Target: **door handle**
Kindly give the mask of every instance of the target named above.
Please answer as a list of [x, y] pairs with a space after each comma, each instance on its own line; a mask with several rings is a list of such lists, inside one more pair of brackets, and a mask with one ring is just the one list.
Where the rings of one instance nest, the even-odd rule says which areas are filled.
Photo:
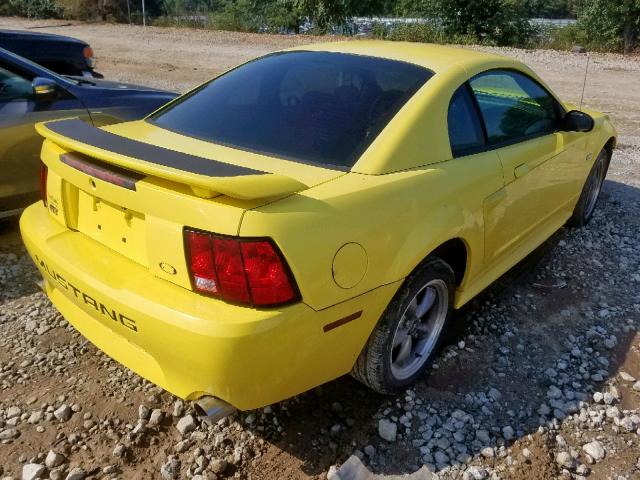
[[514, 168], [514, 174], [516, 178], [520, 178], [526, 175], [530, 170], [529, 166], [525, 163], [518, 166]]

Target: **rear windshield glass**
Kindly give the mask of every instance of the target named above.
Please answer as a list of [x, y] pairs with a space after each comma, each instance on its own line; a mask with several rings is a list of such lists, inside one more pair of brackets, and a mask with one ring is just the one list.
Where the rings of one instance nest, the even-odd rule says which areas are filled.
[[433, 74], [427, 69], [403, 62], [349, 54], [301, 51], [270, 55], [248, 63], [216, 79], [157, 113], [149, 119], [160, 127], [216, 143], [278, 157], [330, 166], [351, 167], [360, 155], [400, 108]]

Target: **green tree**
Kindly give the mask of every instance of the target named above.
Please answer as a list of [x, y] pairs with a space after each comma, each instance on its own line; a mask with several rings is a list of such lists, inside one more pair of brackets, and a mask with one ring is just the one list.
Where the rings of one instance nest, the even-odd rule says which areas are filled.
[[640, 34], [640, 0], [585, 0], [578, 17], [580, 27], [588, 33], [593, 42], [607, 49], [622, 49], [625, 53], [629, 53], [637, 47]]
[[6, 8], [10, 13], [31, 18], [48, 18], [60, 16], [60, 9], [55, 0], [9, 0], [7, 5], [2, 7], [2, 9]]
[[441, 21], [446, 32], [450, 35], [458, 35], [473, 34], [480, 41], [486, 41], [500, 45], [524, 45], [532, 35], [534, 31], [520, 5], [502, 0], [480, 0], [476, 1], [462, 0], [434, 0], [435, 14]]
[[250, 32], [258, 32], [264, 23], [264, 19], [262, 15], [263, 2], [256, 0], [227, 0], [219, 11], [213, 13], [213, 22], [216, 28], [224, 30]]
[[567, 18], [573, 16], [571, 0], [517, 0], [515, 3], [524, 11], [526, 15], [530, 17], [553, 18]]
[[303, 17], [307, 18], [314, 24], [314, 28], [317, 33], [322, 34], [327, 33], [332, 25], [340, 26], [346, 24], [348, 20], [354, 16], [363, 15], [374, 15], [382, 13], [388, 8], [389, 2], [382, 0], [284, 0], [285, 4], [294, 9]]
[[328, 32], [330, 25], [342, 25], [346, 23], [348, 15], [350, 0], [290, 0], [289, 5], [311, 20], [314, 24], [315, 29], [317, 33], [323, 34]]
[[393, 6], [389, 11], [389, 13], [400, 16], [409, 17], [432, 17], [437, 14], [437, 0], [397, 0], [392, 2]]
[[305, 16], [301, 8], [286, 0], [265, 1], [263, 14], [269, 31], [278, 33], [283, 32], [288, 32], [292, 31], [297, 34], [300, 33], [300, 28]]
[[[209, 20], [224, 9], [226, 4], [225, 0], [146, 0], [146, 9], [149, 17], [157, 19], [154, 23], [173, 25], [198, 27], [207, 26]], [[140, 0], [128, 0], [132, 5], [141, 4]], [[126, 8], [126, 0], [125, 1], [125, 10]], [[117, 0], [121, 2], [124, 0]]]

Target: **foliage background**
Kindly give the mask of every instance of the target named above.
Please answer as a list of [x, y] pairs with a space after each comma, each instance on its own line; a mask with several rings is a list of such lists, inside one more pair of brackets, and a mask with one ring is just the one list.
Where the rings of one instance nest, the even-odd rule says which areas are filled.
[[[443, 43], [476, 43], [536, 48], [553, 48], [566, 49], [578, 44], [594, 50], [617, 51], [628, 53], [639, 47], [640, 27], [640, 0], [279, 0], [145, 0], [147, 20], [155, 25], [182, 25], [195, 27], [253, 32], [326, 34], [331, 33], [351, 34], [353, 30], [350, 19], [357, 16], [375, 17], [382, 16], [421, 18], [424, 22], [390, 24], [374, 22], [371, 34], [377, 38]], [[33, 18], [61, 18], [142, 23], [141, 0], [1, 0], [0, 15], [18, 15]], [[540, 27], [528, 20], [529, 18], [577, 18], [577, 24], [562, 27]]]

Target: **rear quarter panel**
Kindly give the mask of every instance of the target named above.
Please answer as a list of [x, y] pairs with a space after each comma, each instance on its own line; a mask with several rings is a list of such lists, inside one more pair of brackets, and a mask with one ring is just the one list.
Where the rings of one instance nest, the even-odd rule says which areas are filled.
[[[376, 176], [351, 173], [302, 193], [246, 213], [240, 227], [240, 236], [271, 236], [281, 248], [298, 283], [304, 301], [316, 310], [322, 309], [405, 277], [435, 248], [451, 238], [461, 238], [468, 247], [468, 278], [476, 274], [481, 262], [482, 242], [482, 200], [502, 186], [502, 174], [498, 157], [493, 154], [480, 154], [408, 171]], [[361, 281], [351, 288], [340, 288], [333, 279], [333, 260], [340, 247], [351, 242], [361, 245], [366, 252], [366, 271]]]

